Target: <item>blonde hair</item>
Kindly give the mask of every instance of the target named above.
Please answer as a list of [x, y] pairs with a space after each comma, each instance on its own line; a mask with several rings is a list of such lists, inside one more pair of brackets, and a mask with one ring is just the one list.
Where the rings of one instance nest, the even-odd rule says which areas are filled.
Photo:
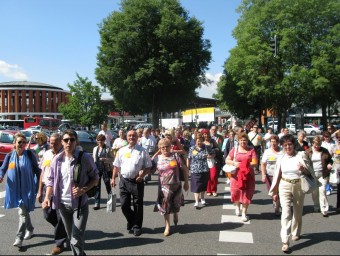
[[322, 141], [321, 137], [319, 136], [315, 136], [313, 139], [313, 144], [321, 145]]
[[45, 144], [47, 142], [47, 138], [46, 134], [42, 132], [39, 132], [35, 134], [35, 139], [36, 137], [38, 141], [39, 140], [43, 143], [41, 144]]
[[165, 146], [169, 146], [171, 145], [171, 141], [170, 140], [166, 138], [162, 138], [158, 143], [158, 148], [161, 148]]
[[166, 129], [165, 135], [171, 135], [174, 140], [175, 136], [175, 132], [174, 129], [168, 129], [167, 131]]

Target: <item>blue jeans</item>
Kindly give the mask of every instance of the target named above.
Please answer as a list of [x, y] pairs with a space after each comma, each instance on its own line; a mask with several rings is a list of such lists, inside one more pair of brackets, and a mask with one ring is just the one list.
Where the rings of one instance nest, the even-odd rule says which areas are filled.
[[62, 219], [70, 242], [71, 249], [74, 255], [86, 255], [84, 250], [85, 242], [85, 231], [89, 213], [88, 202], [80, 208], [80, 212], [79, 219], [77, 217], [77, 213], [78, 209], [76, 208], [74, 209], [70, 206], [62, 204], [59, 210]]

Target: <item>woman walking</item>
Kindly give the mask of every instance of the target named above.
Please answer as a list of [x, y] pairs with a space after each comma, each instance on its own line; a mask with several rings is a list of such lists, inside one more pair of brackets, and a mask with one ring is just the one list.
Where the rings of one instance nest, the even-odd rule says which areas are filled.
[[326, 193], [326, 186], [329, 180], [330, 173], [332, 168], [333, 161], [331, 156], [329, 152], [326, 148], [321, 147], [322, 140], [319, 136], [315, 136], [313, 140], [312, 147], [306, 150], [306, 153], [311, 160], [313, 164], [314, 173], [319, 182], [319, 189], [315, 189], [312, 193], [312, 197], [314, 204], [314, 212], [319, 212], [321, 208], [321, 213], [324, 217], [328, 217], [329, 204]]
[[34, 181], [34, 176], [36, 176], [39, 181], [41, 170], [38, 166], [37, 161], [32, 152], [25, 149], [27, 143], [25, 135], [21, 133], [16, 133], [14, 137], [14, 150], [7, 154], [0, 169], [0, 183], [2, 182], [5, 175], [7, 172], [6, 196], [4, 205], [4, 209], [19, 208], [19, 226], [13, 246], [22, 247], [23, 239], [27, 240], [32, 237], [34, 228], [31, 221], [30, 212], [34, 210], [36, 195], [35, 197], [36, 185]]
[[107, 193], [110, 194], [111, 190], [110, 177], [112, 177], [112, 171], [113, 167], [112, 162], [113, 164], [114, 157], [112, 149], [105, 144], [106, 137], [102, 134], [99, 134], [96, 138], [96, 140], [98, 144], [98, 146], [94, 147], [93, 152], [93, 158], [99, 172], [99, 180], [95, 190], [95, 197], [94, 195], [95, 203], [93, 209], [96, 210], [100, 209], [101, 191], [101, 179], [103, 176], [103, 179]]
[[[282, 155], [281, 148], [280, 150], [279, 143], [279, 137], [276, 135], [272, 135], [269, 140], [270, 142], [270, 148], [269, 148], [265, 150], [261, 160], [262, 182], [266, 183], [267, 188], [269, 192], [269, 190], [271, 186], [275, 169], [277, 158]], [[280, 215], [280, 203], [278, 199], [277, 201], [273, 201], [275, 215], [278, 216]]]
[[240, 216], [240, 206], [242, 203], [242, 221], [246, 223], [249, 219], [248, 214], [247, 216], [249, 206], [255, 190], [255, 176], [254, 169], [257, 164], [257, 160], [255, 150], [252, 148], [248, 147], [248, 137], [246, 133], [238, 133], [238, 139], [239, 145], [233, 148], [226, 159], [226, 164], [230, 165], [234, 165], [237, 169], [235, 173], [231, 175], [231, 180], [230, 184], [231, 192], [231, 201], [235, 204], [236, 208], [235, 210], [236, 216]]
[[282, 156], [278, 158], [276, 166], [273, 181], [269, 193], [272, 197], [274, 201], [280, 200], [282, 210], [281, 219], [281, 230], [280, 232], [283, 252], [290, 252], [289, 243], [289, 239], [292, 235], [292, 240], [296, 241], [300, 239], [302, 224], [302, 217], [305, 193], [302, 192], [300, 178], [301, 174], [308, 175], [313, 175], [313, 170], [312, 163], [304, 152], [298, 152], [294, 150], [295, 138], [289, 134], [283, 136], [281, 139], [284, 151]]
[[187, 163], [188, 168], [190, 168], [191, 178], [191, 185], [190, 183], [191, 191], [194, 193], [195, 201], [194, 207], [197, 209], [202, 206], [206, 205], [205, 197], [204, 197], [209, 177], [209, 169], [207, 159], [213, 159], [215, 156], [213, 151], [208, 152], [205, 145], [203, 142], [203, 137], [201, 133], [198, 133], [195, 137], [195, 146], [190, 147]]
[[171, 234], [170, 229], [170, 214], [173, 213], [173, 220], [176, 227], [178, 220], [178, 212], [180, 211], [181, 203], [182, 189], [182, 185], [180, 179], [179, 179], [181, 171], [185, 179], [184, 184], [184, 190], [187, 191], [189, 187], [188, 180], [188, 174], [186, 165], [182, 162], [180, 157], [175, 153], [170, 152], [171, 148], [171, 144], [170, 140], [164, 138], [160, 140], [157, 147], [161, 150], [161, 154], [154, 158], [157, 168], [159, 176], [158, 193], [157, 206], [154, 210], [160, 212], [160, 214], [164, 216], [165, 221], [165, 225], [164, 236], [168, 236]]

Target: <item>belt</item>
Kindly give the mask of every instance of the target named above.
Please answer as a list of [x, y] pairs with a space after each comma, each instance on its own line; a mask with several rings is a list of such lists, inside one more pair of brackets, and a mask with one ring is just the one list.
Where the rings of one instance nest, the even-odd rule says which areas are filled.
[[134, 183], [136, 183], [136, 178], [132, 179], [130, 178], [126, 178], [122, 176], [120, 177], [126, 181]]
[[281, 179], [289, 183], [294, 184], [295, 184], [301, 180], [299, 179], [289, 179], [281, 177]]

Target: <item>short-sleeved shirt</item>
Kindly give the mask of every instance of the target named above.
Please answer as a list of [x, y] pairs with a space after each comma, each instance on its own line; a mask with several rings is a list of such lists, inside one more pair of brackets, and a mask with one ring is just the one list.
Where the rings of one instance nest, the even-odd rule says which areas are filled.
[[282, 151], [278, 152], [279, 153], [273, 152], [271, 148], [270, 148], [266, 150], [265, 150], [262, 157], [261, 161], [262, 163], [266, 163], [266, 171], [269, 176], [273, 176], [275, 171], [275, 168], [278, 157], [282, 155]]
[[113, 165], [119, 168], [120, 168], [120, 173], [124, 178], [129, 179], [134, 179], [138, 175], [139, 171], [146, 168], [150, 168], [152, 165], [152, 163], [149, 155], [143, 147], [137, 144], [133, 147], [130, 147], [130, 145], [128, 145], [122, 148], [118, 151], [115, 159]]
[[207, 158], [208, 154], [212, 154], [216, 153], [213, 151], [211, 147], [206, 147], [204, 144], [201, 149], [197, 148], [196, 146], [192, 146], [189, 150], [188, 158], [190, 161], [190, 169], [191, 173], [198, 173], [209, 172], [209, 168], [207, 162]]

